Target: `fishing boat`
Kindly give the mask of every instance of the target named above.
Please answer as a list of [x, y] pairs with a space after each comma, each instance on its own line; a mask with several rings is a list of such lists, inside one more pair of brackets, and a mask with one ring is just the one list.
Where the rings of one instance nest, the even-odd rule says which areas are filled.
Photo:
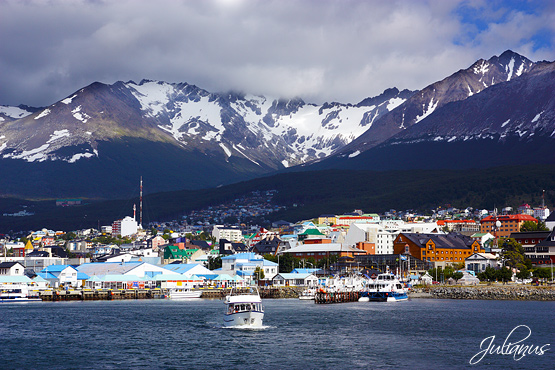
[[190, 288], [170, 288], [167, 297], [170, 299], [184, 299], [197, 298], [201, 298], [202, 292], [201, 290], [194, 290]]
[[0, 302], [23, 302], [38, 301], [42, 301], [37, 292], [31, 291], [26, 285], [25, 287], [9, 288], [5, 288], [0, 291]]
[[359, 302], [377, 301], [378, 302], [392, 302], [408, 300], [407, 290], [399, 280], [392, 274], [384, 273], [386, 274], [379, 274], [376, 279], [368, 283], [365, 289], [361, 291], [360, 295]]
[[230, 294], [226, 296], [225, 301], [224, 326], [229, 327], [254, 328], [259, 328], [263, 326], [264, 309], [262, 305], [260, 295], [256, 287], [249, 287], [240, 289], [232, 288]]

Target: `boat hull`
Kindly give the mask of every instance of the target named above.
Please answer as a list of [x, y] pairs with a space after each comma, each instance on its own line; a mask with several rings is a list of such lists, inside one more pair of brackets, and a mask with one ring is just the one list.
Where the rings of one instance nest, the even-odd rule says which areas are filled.
[[359, 298], [359, 302], [392, 302], [403, 301], [408, 300], [408, 295], [403, 292], [363, 292], [361, 297]]
[[252, 311], [248, 312], [243, 312], [228, 314], [224, 315], [224, 326], [229, 327], [234, 327], [253, 328], [262, 327], [263, 323], [264, 313], [256, 311]]
[[188, 290], [186, 291], [171, 291], [168, 296], [169, 299], [174, 299], [172, 300], [179, 299], [186, 299], [197, 298], [201, 298], [202, 292], [203, 291], [198, 291]]

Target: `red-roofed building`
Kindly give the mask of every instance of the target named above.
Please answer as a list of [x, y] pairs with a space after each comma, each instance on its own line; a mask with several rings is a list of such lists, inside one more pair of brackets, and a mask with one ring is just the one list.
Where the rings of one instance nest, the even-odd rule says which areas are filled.
[[[521, 226], [525, 221], [529, 221], [538, 222], [537, 219], [529, 215], [518, 214], [516, 215], [500, 215], [496, 217], [492, 216], [488, 216], [480, 221], [481, 225], [480, 233], [485, 233], [489, 232], [497, 237], [510, 237], [510, 234], [516, 232], [520, 232]], [[500, 221], [500, 225], [499, 229], [495, 230], [495, 225], [496, 221]]]
[[438, 227], [442, 228], [446, 226], [448, 229], [448, 231], [465, 232], [478, 232], [480, 229], [480, 225], [476, 221], [472, 220], [438, 220], [437, 223]]

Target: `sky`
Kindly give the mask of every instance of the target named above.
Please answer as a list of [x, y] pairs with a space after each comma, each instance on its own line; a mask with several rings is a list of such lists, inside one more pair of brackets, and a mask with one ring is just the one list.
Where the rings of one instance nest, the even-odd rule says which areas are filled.
[[417, 90], [471, 65], [480, 58], [486, 59], [510, 49], [534, 61], [555, 60], [555, 1], [459, 0], [196, 0], [0, 0], [0, 105], [47, 106], [96, 81], [108, 84], [123, 81], [148, 79], [176, 83], [185, 82], [213, 92], [234, 91], [283, 98], [299, 97], [308, 103], [338, 102], [355, 104], [367, 97], [376, 96], [389, 87]]

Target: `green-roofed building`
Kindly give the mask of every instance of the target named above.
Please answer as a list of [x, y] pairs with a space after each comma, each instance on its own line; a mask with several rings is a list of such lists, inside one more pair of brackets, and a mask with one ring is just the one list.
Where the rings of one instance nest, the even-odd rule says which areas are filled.
[[302, 233], [298, 234], [298, 240], [301, 241], [308, 239], [306, 238], [320, 237], [325, 236], [324, 234], [319, 231], [320, 230], [313, 228], [309, 228], [311, 229], [307, 229]]
[[178, 246], [173, 245], [169, 245], [164, 248], [164, 265], [176, 261], [180, 261], [184, 263], [190, 263], [195, 257], [199, 257], [205, 253], [199, 248], [191, 249], [182, 249]]

